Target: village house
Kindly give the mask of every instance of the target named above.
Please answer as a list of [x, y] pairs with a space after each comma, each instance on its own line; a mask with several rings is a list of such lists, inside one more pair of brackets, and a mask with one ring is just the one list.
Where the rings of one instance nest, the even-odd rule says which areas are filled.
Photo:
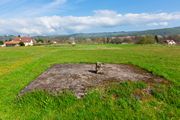
[[21, 41], [23, 43], [24, 43], [25, 46], [33, 46], [34, 44], [34, 39], [30, 37], [23, 37], [20, 36], [16, 37], [12, 40], [4, 43], [6, 47], [7, 45], [7, 47], [14, 46], [20, 46]]
[[166, 40], [167, 44], [170, 45], [176, 45], [176, 42], [173, 40]]

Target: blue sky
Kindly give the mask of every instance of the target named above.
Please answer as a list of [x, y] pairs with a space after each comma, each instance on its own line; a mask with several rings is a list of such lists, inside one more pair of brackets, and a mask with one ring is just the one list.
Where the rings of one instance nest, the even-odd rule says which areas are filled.
[[128, 31], [141, 30], [161, 28], [169, 27], [180, 26], [180, 0], [124, 0], [1, 0], [0, 5], [0, 34], [19, 34], [38, 35], [61, 34], [67, 34], [83, 32], [96, 32], [119, 31]]

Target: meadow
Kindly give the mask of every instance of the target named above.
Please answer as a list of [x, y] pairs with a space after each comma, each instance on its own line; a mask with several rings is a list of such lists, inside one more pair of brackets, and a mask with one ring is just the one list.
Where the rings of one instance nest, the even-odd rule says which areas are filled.
[[[0, 48], [0, 120], [15, 120], [13, 119], [22, 120], [40, 120], [38, 119], [49, 120], [74, 119], [129, 119], [143, 119], [147, 120], [160, 119], [168, 120], [166, 119], [176, 120], [180, 119], [180, 46], [148, 45], [117, 45], [105, 44], [103, 45], [77, 45], [73, 47], [70, 45], [65, 45], [49, 46]], [[83, 99], [77, 99], [69, 90], [56, 96], [45, 92], [39, 91], [27, 94], [19, 98], [18, 94], [21, 90], [51, 66], [58, 63], [95, 63], [98, 61], [105, 63], [119, 63], [136, 65], [151, 72], [156, 75], [162, 76], [168, 80], [168, 84], [154, 84], [151, 95], [141, 92], [140, 92], [144, 99], [140, 99], [134, 95], [135, 91], [141, 91], [147, 87], [147, 83], [143, 82], [124, 82], [111, 84], [105, 87], [100, 87], [90, 91]]]

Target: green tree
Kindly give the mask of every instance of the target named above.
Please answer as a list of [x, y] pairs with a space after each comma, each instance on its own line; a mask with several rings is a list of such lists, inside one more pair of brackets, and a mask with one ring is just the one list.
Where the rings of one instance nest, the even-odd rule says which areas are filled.
[[156, 43], [159, 43], [159, 39], [157, 35], [155, 35], [155, 39]]
[[138, 44], [152, 44], [156, 43], [156, 41], [154, 37], [155, 36], [142, 36], [144, 37], [140, 37], [137, 43]]
[[19, 44], [20, 46], [24, 46], [26, 45], [22, 42], [20, 42]]
[[38, 39], [35, 39], [37, 43], [44, 43], [44, 39], [40, 38], [36, 38]]
[[0, 45], [3, 45], [4, 44], [3, 41], [0, 41]]

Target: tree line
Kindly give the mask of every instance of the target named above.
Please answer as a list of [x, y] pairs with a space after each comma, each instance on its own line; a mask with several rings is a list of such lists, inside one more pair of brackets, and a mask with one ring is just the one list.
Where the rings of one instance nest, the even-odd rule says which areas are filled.
[[50, 37], [46, 37], [40, 38], [42, 37], [35, 38], [37, 44], [53, 44], [55, 42], [61, 44], [63, 44], [75, 42], [79, 44], [153, 44], [157, 43], [158, 44], [162, 44], [166, 43], [166, 40], [173, 40], [177, 43], [180, 43], [180, 35], [169, 36], [165, 36], [155, 35], [156, 36], [150, 35], [143, 35], [141, 36], [131, 36], [125, 37], [127, 36], [121, 37], [70, 37], [66, 36], [60, 37], [62, 36], [57, 37], [53, 37], [49, 38]]

